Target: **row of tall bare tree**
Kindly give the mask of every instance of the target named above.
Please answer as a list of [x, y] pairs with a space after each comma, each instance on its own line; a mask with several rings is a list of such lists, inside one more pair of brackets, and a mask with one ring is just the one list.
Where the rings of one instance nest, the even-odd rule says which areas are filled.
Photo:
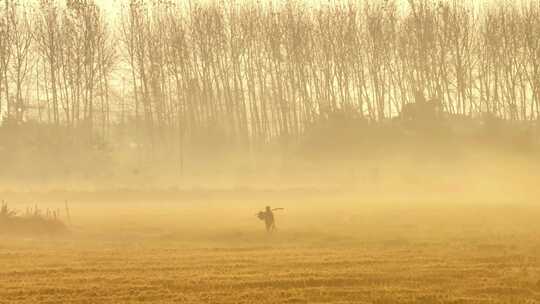
[[540, 117], [540, 1], [525, 1], [518, 5], [508, 2], [477, 7], [460, 1], [439, 1], [409, 0], [406, 5], [400, 1], [348, 1], [313, 6], [301, 1], [274, 3], [222, 1], [198, 2], [147, 0], [125, 0], [117, 16], [108, 18], [92, 0], [68, 0], [65, 5], [53, 0], [43, 0], [30, 4], [26, 1], [5, 0], [0, 17], [0, 108], [10, 117], [20, 121], [26, 116], [74, 128], [82, 126], [106, 134], [109, 126], [119, 121], [119, 117], [131, 117], [138, 135], [156, 142], [175, 144], [221, 141], [250, 146], [268, 142], [275, 138], [295, 139], [313, 122], [337, 112], [372, 121], [382, 121], [397, 116], [404, 104], [414, 101], [414, 96], [420, 91], [429, 99], [439, 100], [448, 114], [466, 116], [487, 113], [506, 119], [535, 120]]
[[118, 63], [112, 32], [100, 8], [91, 1], [77, 0], [68, 0], [64, 5], [52, 0], [42, 0], [34, 2], [15, 0], [5, 0], [0, 11], [0, 40], [1, 108], [5, 120], [19, 122], [30, 118], [72, 128], [83, 128], [91, 130], [94, 123], [101, 122], [103, 127], [109, 123], [111, 106], [109, 99], [110, 82], [114, 66]]

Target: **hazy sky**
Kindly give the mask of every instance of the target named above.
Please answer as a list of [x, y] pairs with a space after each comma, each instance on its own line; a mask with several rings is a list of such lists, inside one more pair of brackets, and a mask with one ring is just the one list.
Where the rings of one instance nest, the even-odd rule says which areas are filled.
[[99, 4], [101, 8], [108, 10], [110, 12], [114, 9], [115, 5], [117, 8], [118, 4], [123, 0], [95, 0], [95, 2]]
[[[110, 11], [119, 6], [119, 4], [129, 0], [96, 0], [94, 1], [100, 5], [100, 7], [101, 7]], [[348, 0], [343, 1], [337, 0], [303, 0], [302, 2], [310, 3], [333, 2], [347, 2]], [[277, 3], [281, 1], [282, 0], [264, 0], [266, 1], [262, 1], [262, 3], [268, 2], [268, 3], [272, 2]], [[191, 0], [195, 3], [198, 2], [203, 2], [207, 0]], [[246, 2], [253, 1], [257, 1], [255, 0], [243, 0]], [[473, 0], [471, 0], [471, 2], [476, 2]], [[184, 0], [187, 1], [189, 0]], [[407, 0], [402, 0], [405, 1]]]
[[[101, 8], [105, 10], [109, 13], [114, 13], [121, 3], [129, 0], [95, 0], [95, 2], [99, 4]], [[303, 0], [303, 2], [310, 3], [319, 3], [346, 2], [350, 0]], [[473, 3], [480, 6], [484, 5], [488, 3], [493, 3], [498, 1], [496, 0], [469, 0], [468, 2], [472, 4]], [[263, 3], [268, 2], [272, 2], [277, 3], [282, 0], [264, 0]], [[203, 2], [208, 0], [192, 0], [194, 2]], [[408, 0], [401, 0], [402, 4], [406, 4]], [[253, 1], [261, 1], [259, 0], [242, 0], [246, 2]], [[522, 0], [516, 0], [516, 2], [520, 2]], [[187, 1], [189, 0], [184, 0]]]

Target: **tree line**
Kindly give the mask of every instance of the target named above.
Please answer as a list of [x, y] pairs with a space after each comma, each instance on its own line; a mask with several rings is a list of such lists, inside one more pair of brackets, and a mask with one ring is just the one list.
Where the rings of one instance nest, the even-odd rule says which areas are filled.
[[5, 0], [0, 9], [0, 107], [4, 122], [19, 124], [29, 120], [97, 134], [107, 138], [117, 125], [128, 125], [135, 141], [159, 145], [183, 147], [211, 142], [225, 142], [244, 147], [256, 147], [277, 139], [296, 140], [313, 124], [337, 114], [373, 122], [382, 122], [398, 116], [403, 105], [414, 102], [419, 91], [428, 99], [440, 101], [447, 115], [469, 117], [486, 113], [502, 119], [530, 121], [540, 118], [540, 1], [525, 1], [518, 5], [511, 2], [475, 6], [461, 1], [338, 1], [332, 4], [310, 5], [302, 1], [262, 2], [126, 0], [114, 16], [107, 15], [93, 0], [40, 1]]

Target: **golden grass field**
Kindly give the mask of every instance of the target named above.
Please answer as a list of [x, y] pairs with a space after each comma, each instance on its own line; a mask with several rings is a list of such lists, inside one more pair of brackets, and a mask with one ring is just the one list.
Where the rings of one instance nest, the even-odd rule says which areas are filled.
[[540, 303], [540, 207], [530, 200], [472, 200], [456, 203], [424, 200], [410, 201], [382, 200], [378, 202], [357, 199], [353, 196], [312, 195], [306, 198], [296, 195], [292, 198], [272, 198], [272, 205], [286, 210], [276, 214], [279, 231], [272, 235], [267, 235], [262, 224], [253, 214], [269, 202], [255, 197], [230, 200], [200, 197], [183, 201], [127, 203], [123, 201], [71, 203], [73, 225], [69, 235], [50, 237], [0, 236], [0, 303]]

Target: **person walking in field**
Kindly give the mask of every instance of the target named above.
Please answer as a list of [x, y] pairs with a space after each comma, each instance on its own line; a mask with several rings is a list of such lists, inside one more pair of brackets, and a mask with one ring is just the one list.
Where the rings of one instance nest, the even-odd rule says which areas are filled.
[[283, 208], [277, 208], [271, 209], [271, 207], [267, 205], [265, 211], [260, 211], [257, 215], [259, 219], [264, 221], [265, 223], [266, 228], [267, 232], [271, 232], [275, 230], [276, 228], [275, 224], [274, 211], [281, 210], [283, 210]]

